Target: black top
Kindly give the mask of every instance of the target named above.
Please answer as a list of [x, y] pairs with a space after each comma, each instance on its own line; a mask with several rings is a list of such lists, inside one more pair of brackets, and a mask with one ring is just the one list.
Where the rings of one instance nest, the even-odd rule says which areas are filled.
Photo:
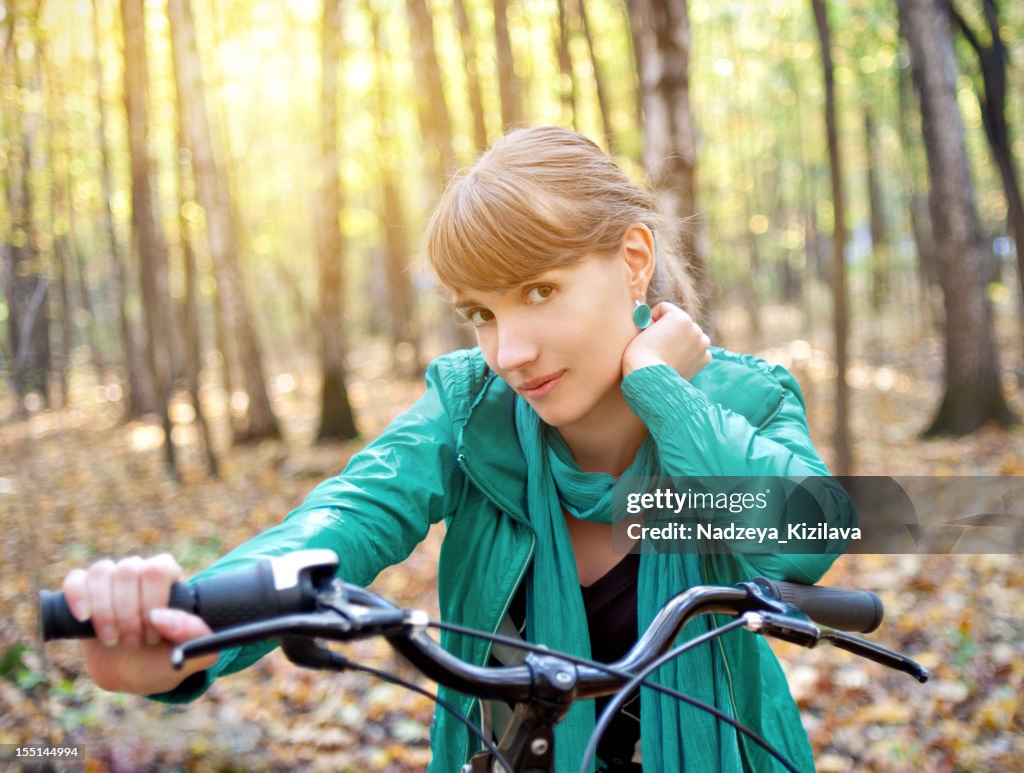
[[[638, 626], [637, 611], [637, 584], [640, 554], [628, 554], [608, 572], [589, 586], [580, 586], [588, 624], [592, 658], [598, 662], [609, 663], [623, 657], [636, 642]], [[622, 708], [614, 718], [598, 746], [599, 770], [639, 773], [641, 766], [631, 762], [640, 736], [640, 698], [637, 692]], [[509, 608], [509, 614], [517, 630], [524, 636], [526, 612], [526, 583], [522, 583], [516, 593]], [[610, 698], [598, 698], [595, 703], [598, 717]]]

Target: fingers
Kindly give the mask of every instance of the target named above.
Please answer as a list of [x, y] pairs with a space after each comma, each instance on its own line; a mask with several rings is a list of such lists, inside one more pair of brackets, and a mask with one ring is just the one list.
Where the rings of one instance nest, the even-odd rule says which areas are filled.
[[687, 312], [670, 302], [660, 302], [652, 308], [652, 324], [638, 334], [624, 352], [623, 361], [623, 375], [627, 375], [635, 369], [651, 365], [665, 364], [670, 366], [686, 379], [690, 379], [704, 368], [711, 361], [710, 338]]
[[657, 321], [667, 315], [673, 314], [677, 312], [689, 319], [689, 315], [677, 306], [669, 302], [664, 301], [655, 305], [652, 309], [652, 323]]
[[89, 619], [91, 613], [88, 598], [86, 581], [87, 573], [82, 569], [74, 569], [65, 578], [62, 589], [67, 603], [74, 617], [80, 622], [84, 622]]
[[171, 585], [183, 579], [183, 572], [173, 557], [165, 553], [150, 559], [141, 573], [140, 600], [143, 611], [143, 622], [147, 644], [157, 644], [162, 636], [151, 621], [149, 611], [167, 606]]
[[119, 634], [116, 625], [116, 619], [113, 608], [112, 579], [115, 566], [113, 561], [106, 558], [90, 566], [86, 573], [86, 583], [91, 620], [98, 639], [107, 646], [115, 646], [119, 640]]
[[112, 580], [113, 608], [120, 638], [125, 646], [135, 648], [141, 644], [144, 626], [140, 601], [140, 577], [144, 564], [140, 557], [135, 556], [122, 560], [115, 565]]
[[174, 643], [179, 643], [212, 633], [208, 625], [200, 617], [178, 610], [166, 608], [159, 608], [151, 610], [149, 617], [151, 623], [164, 639]]
[[121, 644], [129, 648], [137, 648], [144, 642], [151, 645], [160, 643], [161, 634], [149, 619], [150, 610], [167, 606], [171, 586], [183, 578], [182, 570], [172, 556], [164, 554], [147, 560], [134, 556], [115, 563], [108, 559], [98, 561], [86, 570], [76, 569], [69, 573], [64, 582], [65, 598], [74, 616], [81, 621], [90, 620], [100, 642], [109, 647]]
[[[213, 633], [210, 628], [200, 617], [178, 610], [163, 608], [151, 610], [149, 615], [150, 621], [156, 630], [162, 638], [172, 643], [177, 644]], [[214, 653], [205, 657], [188, 659], [186, 668], [190, 674], [210, 667], [219, 659], [219, 653]]]

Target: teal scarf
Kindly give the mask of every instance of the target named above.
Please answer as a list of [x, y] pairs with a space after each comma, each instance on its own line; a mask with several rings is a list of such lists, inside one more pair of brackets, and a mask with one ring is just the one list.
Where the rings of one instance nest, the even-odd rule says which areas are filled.
[[[527, 592], [527, 639], [582, 657], [591, 657], [589, 636], [573, 550], [562, 510], [590, 522], [611, 523], [615, 478], [603, 473], [583, 473], [575, 463], [570, 451], [556, 431], [543, 424], [535, 411], [524, 401], [517, 398], [515, 418], [519, 441], [528, 463], [527, 511], [537, 539]], [[699, 773], [742, 769], [735, 731], [709, 714], [666, 695], [645, 689], [641, 690], [641, 751], [645, 771]], [[638, 582], [638, 626], [643, 632], [665, 601], [683, 589], [702, 583], [698, 556], [645, 553], [641, 555]], [[717, 644], [698, 646], [654, 672], [656, 680], [731, 714], [728, 686]], [[579, 768], [584, 748], [595, 726], [595, 705], [593, 700], [576, 703], [556, 729], [556, 773], [575, 773]], [[620, 481], [660, 474], [653, 441], [648, 437]], [[708, 630], [708, 616], [688, 624], [680, 639], [689, 639]]]

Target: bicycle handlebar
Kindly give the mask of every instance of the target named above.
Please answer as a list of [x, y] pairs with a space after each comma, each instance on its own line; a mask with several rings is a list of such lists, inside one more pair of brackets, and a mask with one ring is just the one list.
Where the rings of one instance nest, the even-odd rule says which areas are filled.
[[[176, 583], [171, 588], [167, 606], [200, 616], [213, 630], [225, 629], [251, 622], [296, 612], [311, 611], [315, 608], [317, 587], [334, 575], [338, 565], [337, 555], [333, 551], [321, 549], [297, 551], [271, 559], [265, 559], [249, 567], [189, 583]], [[67, 638], [93, 638], [95, 634], [91, 621], [80, 622], [72, 615], [62, 592], [40, 590], [39, 595], [39, 625], [42, 641]]]
[[[168, 605], [201, 616], [216, 633], [181, 645], [174, 653], [178, 664], [191, 657], [254, 641], [295, 636], [303, 636], [341, 641], [380, 635], [430, 679], [479, 697], [522, 701], [529, 694], [530, 666], [492, 668], [473, 666], [454, 657], [423, 632], [427, 621], [423, 613], [402, 610], [371, 591], [333, 579], [339, 561], [330, 550], [305, 550], [262, 561], [244, 569], [173, 586]], [[735, 586], [696, 586], [678, 594], [665, 604], [630, 651], [611, 668], [636, 673], [669, 649], [688, 619], [703, 614], [757, 615], [746, 620], [749, 629], [811, 647], [821, 639], [926, 681], [927, 671], [903, 656], [835, 629], [869, 632], [877, 627], [882, 617], [882, 603], [873, 593], [758, 579]], [[40, 628], [43, 640], [94, 637], [91, 622], [79, 623], [71, 614], [62, 593], [40, 591]], [[608, 694], [623, 683], [621, 677], [590, 666], [579, 666], [570, 674], [581, 699]], [[810, 619], [827, 624], [823, 629]]]

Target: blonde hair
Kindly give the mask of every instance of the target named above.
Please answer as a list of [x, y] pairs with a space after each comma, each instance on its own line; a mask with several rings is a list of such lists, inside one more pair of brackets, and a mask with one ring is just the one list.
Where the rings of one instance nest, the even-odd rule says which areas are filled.
[[471, 169], [452, 180], [428, 223], [425, 239], [427, 258], [441, 282], [450, 290], [502, 290], [515, 287], [548, 270], [576, 262], [588, 254], [612, 255], [619, 250], [628, 227], [644, 223], [655, 236], [657, 266], [647, 293], [647, 302], [673, 301], [696, 319], [701, 309], [687, 261], [680, 255], [680, 235], [672, 220], [660, 213], [654, 193], [632, 182], [615, 161], [590, 140], [576, 132], [558, 127], [538, 127], [512, 130], [485, 152]]

